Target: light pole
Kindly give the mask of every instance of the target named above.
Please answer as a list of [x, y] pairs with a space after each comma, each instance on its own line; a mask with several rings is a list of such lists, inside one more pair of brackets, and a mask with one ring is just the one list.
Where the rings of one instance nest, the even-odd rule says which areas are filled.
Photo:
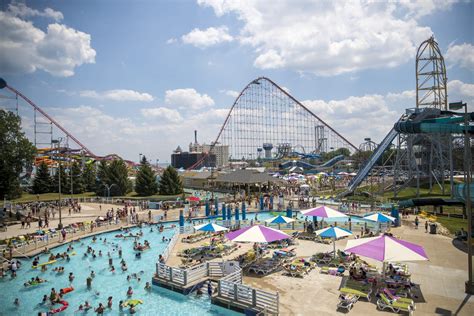
[[452, 110], [460, 110], [463, 106], [465, 110], [464, 117], [464, 125], [465, 129], [464, 134], [464, 181], [466, 190], [465, 191], [465, 204], [468, 220], [467, 240], [468, 254], [468, 279], [465, 284], [465, 292], [469, 294], [474, 294], [473, 267], [472, 257], [473, 253], [472, 244], [472, 227], [473, 223], [470, 188], [471, 180], [471, 153], [470, 138], [468, 132], [469, 125], [468, 124], [468, 118], [467, 103], [460, 102], [450, 103], [448, 107]]
[[[58, 229], [62, 229], [63, 228], [62, 221], [61, 199], [61, 164], [59, 158], [58, 161], [58, 181], [59, 201], [58, 205], [59, 209], [59, 220]], [[59, 157], [60, 146], [63, 139], [64, 138], [60, 137], [57, 139], [52, 141], [53, 144], [57, 144], [57, 157]]]
[[106, 187], [107, 191], [107, 204], [110, 197], [110, 189], [114, 186], [118, 186], [115, 184], [108, 185], [107, 184], [103, 185]]
[[139, 153], [139, 165], [141, 162], [143, 154], [141, 153]]

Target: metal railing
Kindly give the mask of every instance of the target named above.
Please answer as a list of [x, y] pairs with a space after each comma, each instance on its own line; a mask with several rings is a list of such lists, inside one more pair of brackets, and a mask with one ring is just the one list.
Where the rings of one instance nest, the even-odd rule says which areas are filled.
[[166, 248], [163, 250], [162, 255], [164, 261], [167, 261], [169, 257], [169, 256], [177, 242], [179, 238], [179, 233], [178, 229], [175, 228], [175, 231], [168, 244]]

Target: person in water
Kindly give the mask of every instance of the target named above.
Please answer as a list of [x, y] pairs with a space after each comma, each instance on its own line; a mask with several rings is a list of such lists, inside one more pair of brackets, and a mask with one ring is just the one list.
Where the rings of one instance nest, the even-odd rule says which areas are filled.
[[111, 295], [109, 298], [108, 296], [107, 307], [110, 309], [112, 309], [112, 301], [113, 297]]
[[132, 287], [129, 287], [127, 291], [127, 296], [130, 297], [134, 294], [133, 293]]
[[98, 315], [102, 315], [103, 314], [105, 309], [102, 303], [99, 303], [99, 306], [94, 310]]
[[146, 290], [151, 290], [151, 286], [149, 282], [146, 282], [145, 289]]

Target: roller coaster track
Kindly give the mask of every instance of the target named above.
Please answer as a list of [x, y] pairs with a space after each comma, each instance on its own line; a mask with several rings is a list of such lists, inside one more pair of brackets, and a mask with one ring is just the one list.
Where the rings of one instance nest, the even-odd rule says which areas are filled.
[[266, 77], [260, 77], [248, 83], [245, 87], [240, 93], [235, 100], [227, 115], [225, 120], [219, 131], [217, 136], [215, 140], [211, 145], [209, 152], [205, 154], [194, 164], [187, 169], [190, 170], [200, 166], [219, 141], [225, 128], [229, 122], [229, 120], [234, 109], [238, 104], [243, 94], [254, 84], [261, 84], [262, 81], [268, 81], [272, 85], [277, 88], [278, 91], [283, 94], [307, 113], [324, 125], [328, 130], [336, 135], [345, 143], [355, 151], [359, 149], [343, 136], [335, 130], [328, 124], [305, 106], [277, 84], [270, 79]]
[[71, 139], [83, 150], [88, 154], [93, 157], [98, 157], [90, 150], [75, 137], [62, 126], [53, 118], [50, 116], [43, 110], [26, 96], [16, 89], [6, 84], [6, 88], [18, 96], [19, 96], [47, 119], [55, 126]]

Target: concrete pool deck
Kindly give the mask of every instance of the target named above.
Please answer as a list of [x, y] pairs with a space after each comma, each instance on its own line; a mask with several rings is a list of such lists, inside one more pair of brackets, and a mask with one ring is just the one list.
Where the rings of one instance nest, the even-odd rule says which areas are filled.
[[[454, 246], [452, 238], [440, 235], [432, 235], [425, 233], [423, 229], [414, 230], [414, 225], [407, 223], [403, 226], [392, 230], [393, 234], [411, 242], [423, 245], [430, 260], [419, 262], [408, 262], [413, 282], [420, 285], [421, 294], [416, 300], [416, 315], [474, 315], [474, 298], [464, 293], [464, 283], [467, 278], [467, 254]], [[280, 292], [280, 310], [282, 315], [333, 315], [337, 313], [336, 308], [339, 294], [338, 290], [342, 281], [341, 277], [320, 274], [317, 268], [301, 279], [289, 277], [280, 272], [262, 278], [248, 277], [243, 278], [245, 283], [255, 287]], [[332, 245], [325, 245], [307, 241], [299, 241], [297, 248], [297, 256], [308, 257], [317, 252], [332, 250]], [[362, 315], [387, 314], [388, 312], [377, 310], [373, 299], [371, 303], [361, 300], [356, 303], [350, 313], [352, 315]], [[343, 249], [346, 244], [346, 240], [339, 240], [336, 244], [336, 248]], [[381, 267], [381, 263], [363, 258], [367, 261]]]
[[[413, 224], [413, 215], [400, 227], [392, 229], [393, 234], [407, 240], [424, 246], [430, 260], [425, 262], [408, 262], [412, 277], [412, 281], [420, 286], [421, 295], [417, 299], [415, 315], [474, 315], [474, 299], [464, 293], [464, 283], [467, 278], [467, 254], [454, 245], [452, 238], [440, 235], [426, 234], [423, 226], [416, 230]], [[339, 294], [338, 289], [342, 279], [338, 277], [320, 274], [319, 269], [315, 269], [303, 278], [292, 278], [279, 272], [263, 277], [244, 276], [244, 283], [250, 286], [280, 293], [280, 307], [281, 315], [336, 315], [336, 306]], [[108, 208], [118, 206], [102, 204], [102, 212], [97, 203], [82, 203], [83, 209], [82, 213], [62, 216], [65, 224], [94, 219], [104, 214]], [[332, 250], [332, 245], [327, 245], [301, 240], [296, 248], [297, 256], [302, 257], [308, 257], [317, 252]], [[370, 303], [360, 299], [349, 313], [354, 315], [388, 314], [377, 310], [374, 301]], [[32, 228], [28, 230], [22, 229], [20, 225], [9, 226], [8, 231], [0, 233], [0, 238], [4, 239], [37, 230], [37, 223], [32, 223]], [[182, 259], [176, 256], [177, 252], [200, 244], [185, 244], [178, 242], [167, 264], [178, 266]], [[178, 209], [168, 211], [167, 221], [177, 220], [179, 213]], [[242, 248], [228, 256], [233, 257], [246, 251], [251, 245], [242, 243]], [[344, 248], [347, 239], [337, 241], [336, 247], [340, 249]], [[163, 210], [152, 210], [152, 216], [163, 216]], [[141, 219], [148, 219], [148, 210], [139, 212]], [[58, 219], [50, 221], [50, 227], [57, 225]], [[381, 263], [368, 260], [381, 268]]]

